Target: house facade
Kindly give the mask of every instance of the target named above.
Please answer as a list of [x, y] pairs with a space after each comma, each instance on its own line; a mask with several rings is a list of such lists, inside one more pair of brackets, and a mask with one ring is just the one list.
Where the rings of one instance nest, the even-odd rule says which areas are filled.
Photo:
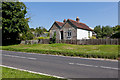
[[90, 39], [91, 36], [92, 38], [92, 34], [93, 30], [89, 28], [86, 24], [80, 22], [78, 17], [77, 16], [76, 21], [69, 19], [65, 20], [65, 18], [63, 22], [61, 22], [55, 21], [52, 26], [49, 30], [50, 34], [50, 38], [51, 38], [55, 35], [53, 34], [56, 34], [56, 40], [73, 40], [86, 39]]

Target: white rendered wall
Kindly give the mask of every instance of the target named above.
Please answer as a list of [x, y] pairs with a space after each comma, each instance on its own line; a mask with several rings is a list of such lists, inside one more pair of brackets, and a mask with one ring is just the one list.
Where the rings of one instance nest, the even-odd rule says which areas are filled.
[[[87, 30], [77, 29], [77, 39], [90, 39], [88, 35], [88, 31]], [[90, 30], [90, 37], [92, 37], [92, 32]]]
[[90, 37], [92, 37], [92, 31], [90, 31]]

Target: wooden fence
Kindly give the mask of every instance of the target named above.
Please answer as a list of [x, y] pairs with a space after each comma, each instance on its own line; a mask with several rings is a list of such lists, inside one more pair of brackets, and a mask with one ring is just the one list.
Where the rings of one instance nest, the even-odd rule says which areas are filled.
[[62, 43], [71, 44], [84, 45], [116, 45], [120, 44], [120, 40], [118, 39], [84, 39], [80, 40], [56, 40], [56, 43]]
[[[119, 44], [120, 46], [120, 39], [84, 39], [80, 40], [56, 40], [56, 43], [63, 43], [70, 44], [83, 45], [118, 45]], [[30, 40], [22, 41], [21, 44], [49, 44], [50, 40], [51, 39], [42, 39], [40, 40]]]

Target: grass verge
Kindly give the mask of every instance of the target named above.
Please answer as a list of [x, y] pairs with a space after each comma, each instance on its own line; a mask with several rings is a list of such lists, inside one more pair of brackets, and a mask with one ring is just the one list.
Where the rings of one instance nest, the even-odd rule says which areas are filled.
[[117, 59], [118, 57], [118, 45], [80, 45], [64, 44], [40, 44], [26, 45], [20, 44], [18, 45], [2, 46], [2, 49], [5, 50], [13, 51], [28, 52], [36, 53], [45, 54], [59, 55], [68, 56], [76, 56], [90, 58], [98, 58], [113, 59]]
[[35, 80], [66, 80], [64, 79], [57, 78], [50, 76], [46, 76], [38, 74], [31, 73], [27, 72], [14, 69], [10, 68], [2, 67], [2, 76], [3, 80], [6, 78], [15, 78], [12, 80], [17, 79], [15, 80], [19, 79], [24, 80], [30, 80], [28, 79]]

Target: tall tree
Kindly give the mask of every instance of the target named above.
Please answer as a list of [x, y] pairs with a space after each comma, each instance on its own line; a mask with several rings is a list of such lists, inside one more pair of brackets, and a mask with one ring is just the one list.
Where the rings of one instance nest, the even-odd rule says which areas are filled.
[[94, 29], [94, 31], [97, 35], [97, 38], [110, 38], [112, 36], [113, 32], [113, 28], [109, 26], [102, 26], [101, 28], [100, 24], [98, 27], [97, 25]]
[[18, 38], [19, 40], [19, 34], [22, 33], [26, 33], [29, 27], [28, 24], [28, 20], [30, 19], [26, 18], [25, 17], [26, 13], [27, 13], [25, 4], [22, 2], [2, 2], [2, 35], [5, 35], [1, 38], [3, 39], [3, 43], [5, 42], [6, 44], [6, 40], [13, 41], [17, 40]]
[[102, 30], [100, 25], [99, 25], [94, 28], [94, 32], [97, 34], [97, 38], [102, 38]]
[[113, 28], [109, 26], [104, 26], [106, 27], [102, 26], [102, 38], [107, 38], [111, 37], [113, 32]]

